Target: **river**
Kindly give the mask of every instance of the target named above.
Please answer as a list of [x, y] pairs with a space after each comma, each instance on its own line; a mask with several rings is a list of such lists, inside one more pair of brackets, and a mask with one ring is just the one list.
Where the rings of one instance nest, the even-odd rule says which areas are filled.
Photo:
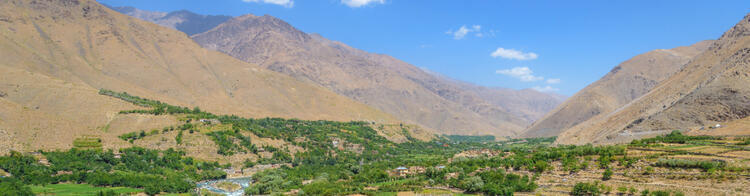
[[[211, 191], [215, 193], [223, 194], [229, 196], [240, 196], [244, 194], [244, 189], [248, 187], [249, 186], [251, 182], [251, 178], [249, 177], [243, 177], [241, 178], [235, 178], [215, 180], [197, 183], [197, 186], [199, 190], [205, 189]], [[239, 184], [242, 188], [238, 190], [233, 192], [229, 192], [215, 187], [213, 185], [220, 182], [226, 182], [224, 181]]]

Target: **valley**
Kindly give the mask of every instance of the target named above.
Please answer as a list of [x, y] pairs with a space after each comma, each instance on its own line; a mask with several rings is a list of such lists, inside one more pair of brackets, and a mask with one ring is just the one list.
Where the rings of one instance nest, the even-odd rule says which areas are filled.
[[[584, 6], [575, 3], [534, 5], [487, 2], [463, 2], [460, 6], [434, 0], [428, 9], [412, 1], [354, 0], [319, 2], [294, 0], [188, 1], [173, 4], [169, 1], [55, 0], [0, 0], [0, 196], [52, 195], [77, 196], [165, 195], [170, 196], [273, 195], [322, 196], [499, 195], [616, 195], [621, 196], [750, 195], [750, 47], [750, 15], [738, 5], [675, 2], [709, 14], [687, 14], [679, 7], [656, 4], [642, 10], [632, 2], [603, 2]], [[631, 17], [635, 12], [651, 18]]]
[[[32, 153], [11, 152], [10, 156], [0, 157], [0, 169], [7, 172], [6, 176], [34, 186], [26, 189], [37, 194], [115, 194], [142, 192], [148, 194], [171, 193], [212, 194], [211, 189], [196, 185], [212, 179], [248, 177], [254, 181], [243, 189], [244, 194], [351, 195], [399, 195], [413, 193], [435, 194], [544, 195], [588, 195], [592, 194], [657, 195], [750, 194], [743, 187], [750, 179], [750, 137], [692, 135], [674, 131], [664, 136], [635, 140], [627, 144], [600, 146], [585, 145], [581, 146], [568, 145], [552, 146], [555, 138], [530, 138], [496, 142], [491, 138], [475, 136], [425, 138], [417, 139], [404, 127], [401, 132], [408, 140], [398, 143], [386, 139], [378, 127], [362, 122], [306, 121], [290, 119], [248, 119], [235, 116], [218, 116], [196, 108], [190, 109], [102, 89], [99, 95], [113, 97], [144, 108], [133, 110], [123, 110], [119, 114], [139, 114], [157, 116], [174, 116], [181, 124], [147, 132], [143, 131], [123, 134], [119, 138], [134, 145], [114, 151], [102, 149], [101, 140], [94, 137], [77, 139], [72, 150]], [[166, 181], [143, 180], [164, 176]], [[3, 180], [4, 186], [18, 182]], [[209, 147], [196, 150], [196, 144]], [[87, 187], [85, 183], [93, 185], [106, 188]], [[108, 171], [117, 175], [101, 175]], [[275, 145], [261, 141], [274, 141]]]

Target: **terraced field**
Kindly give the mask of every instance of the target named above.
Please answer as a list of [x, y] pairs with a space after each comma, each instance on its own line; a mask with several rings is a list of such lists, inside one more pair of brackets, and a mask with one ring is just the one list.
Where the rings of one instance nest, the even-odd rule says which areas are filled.
[[[541, 173], [537, 182], [540, 186], [535, 193], [529, 193], [528, 195], [540, 194], [545, 195], [570, 195], [576, 184], [583, 182], [600, 182], [601, 194], [616, 195], [641, 195], [647, 189], [652, 196], [654, 191], [666, 191], [673, 195], [750, 195], [750, 189], [746, 189], [750, 181], [750, 148], [745, 137], [718, 137], [709, 139], [688, 139], [687, 141], [673, 142], [660, 141], [643, 145], [634, 142], [627, 146], [627, 153], [623, 156], [617, 156], [613, 159], [619, 160], [627, 158], [638, 160], [628, 167], [621, 161], [614, 162], [608, 167], [613, 173], [609, 180], [602, 180], [605, 169], [596, 166], [600, 158], [593, 156], [586, 161], [590, 167], [573, 173], [564, 169], [559, 162], [553, 162], [554, 167], [552, 171]], [[716, 164], [716, 167], [685, 165], [666, 166], [659, 164], [669, 162], [676, 162], [702, 164]]]

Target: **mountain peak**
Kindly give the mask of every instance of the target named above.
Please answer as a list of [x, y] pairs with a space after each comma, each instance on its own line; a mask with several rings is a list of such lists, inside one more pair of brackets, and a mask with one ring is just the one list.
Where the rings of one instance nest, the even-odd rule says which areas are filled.
[[750, 14], [748, 14], [739, 22], [733, 27], [722, 35], [720, 39], [721, 40], [727, 39], [730, 38], [736, 38], [740, 37], [749, 36], [750, 34]]
[[[209, 33], [215, 31], [220, 31], [224, 35], [232, 35], [241, 32], [246, 35], [259, 36], [265, 37], [266, 36], [276, 36], [283, 39], [303, 42], [313, 38], [311, 36], [301, 31], [284, 21], [270, 15], [257, 16], [251, 14], [248, 14], [233, 18], [215, 28], [201, 34]], [[201, 37], [197, 35], [193, 37]]]

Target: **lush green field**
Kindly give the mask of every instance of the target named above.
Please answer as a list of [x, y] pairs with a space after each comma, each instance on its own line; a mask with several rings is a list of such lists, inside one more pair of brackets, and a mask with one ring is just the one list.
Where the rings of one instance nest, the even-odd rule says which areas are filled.
[[73, 196], [90, 195], [96, 195], [100, 192], [114, 191], [114, 193], [119, 194], [127, 194], [143, 192], [143, 190], [134, 188], [122, 187], [96, 187], [91, 185], [85, 184], [50, 184], [43, 186], [31, 186], [33, 193], [39, 195], [48, 195], [65, 196], [69, 195]]

